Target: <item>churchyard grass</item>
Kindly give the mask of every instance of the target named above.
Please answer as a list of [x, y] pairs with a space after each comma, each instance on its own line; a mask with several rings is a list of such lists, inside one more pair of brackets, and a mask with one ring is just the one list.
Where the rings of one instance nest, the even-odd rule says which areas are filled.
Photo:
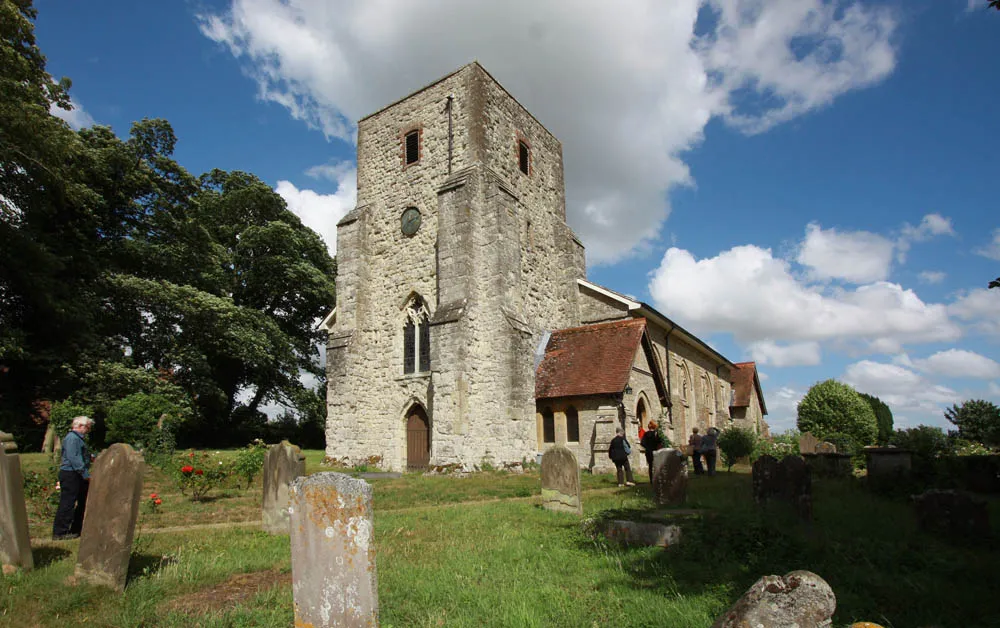
[[[431, 626], [707, 626], [760, 576], [807, 568], [828, 580], [838, 597], [837, 627], [862, 619], [888, 626], [987, 626], [1000, 608], [992, 588], [1000, 550], [996, 541], [959, 542], [918, 532], [906, 496], [890, 498], [871, 494], [855, 481], [814, 480], [814, 522], [805, 525], [781, 502], [759, 510], [752, 502], [748, 473], [721, 473], [714, 478], [692, 477], [687, 508], [703, 509], [708, 515], [686, 522], [683, 541], [669, 550], [615, 547], [588, 534], [576, 516], [542, 510], [538, 505], [538, 472], [522, 474], [484, 473], [464, 477], [404, 475], [401, 479], [371, 479], [375, 494], [375, 536], [382, 626], [393, 628]], [[245, 526], [150, 532], [167, 520], [191, 526], [206, 522], [206, 514], [230, 501], [239, 504], [225, 512], [248, 519], [259, 518], [259, 485], [246, 492], [223, 490], [215, 500], [195, 505], [168, 491], [163, 515], [147, 516], [136, 545], [128, 588], [120, 597], [89, 586], [68, 586], [78, 542], [46, 542], [47, 530], [34, 538], [36, 570], [0, 580], [0, 625], [21, 626], [288, 626], [292, 616], [288, 539]], [[610, 476], [583, 474], [585, 518], [653, 510], [644, 476], [638, 488], [618, 489]], [[990, 504], [996, 540], [1000, 509], [995, 499]], [[313, 461], [307, 451], [307, 472], [327, 470]], [[238, 585], [244, 580], [269, 586]]]

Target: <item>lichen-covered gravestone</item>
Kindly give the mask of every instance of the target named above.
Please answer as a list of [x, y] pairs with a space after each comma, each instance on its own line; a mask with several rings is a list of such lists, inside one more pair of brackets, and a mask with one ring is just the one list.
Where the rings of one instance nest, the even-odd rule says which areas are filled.
[[799, 442], [800, 453], [805, 454], [811, 454], [817, 452], [817, 447], [820, 443], [820, 440], [810, 432], [805, 432], [800, 435]]
[[660, 505], [681, 505], [686, 501], [688, 478], [686, 459], [683, 453], [676, 449], [662, 449], [654, 452], [653, 471], [653, 489], [655, 502]]
[[112, 445], [98, 456], [91, 468], [91, 478], [75, 573], [76, 579], [124, 591], [129, 562], [142, 492], [144, 463], [142, 456], [126, 444], [117, 443]]
[[808, 571], [793, 571], [782, 577], [774, 575], [762, 577], [724, 614], [713, 624], [713, 628], [774, 627], [825, 628], [832, 625], [832, 617], [836, 609], [836, 598], [830, 586], [820, 576]]
[[781, 494], [782, 475], [778, 460], [771, 456], [766, 454], [759, 457], [752, 465], [752, 478], [753, 496], [755, 503], [762, 504]]
[[279, 444], [272, 445], [267, 452], [263, 467], [263, 486], [262, 525], [263, 529], [273, 534], [281, 534], [288, 533], [288, 520], [289, 486], [297, 478], [305, 475], [305, 459], [299, 447], [292, 445], [287, 441], [283, 441]]
[[555, 446], [548, 449], [542, 456], [541, 467], [542, 504], [544, 509], [582, 514], [581, 481], [579, 464], [574, 453], [567, 448], [559, 446]]
[[33, 564], [23, 486], [24, 482], [19, 457], [16, 453], [16, 446], [11, 435], [0, 431], [0, 560], [4, 574], [14, 570], [18, 567], [31, 570]]
[[783, 497], [792, 504], [803, 519], [808, 520], [812, 518], [811, 471], [801, 456], [790, 456], [783, 459], [780, 464], [784, 482]]
[[290, 487], [289, 517], [295, 625], [317, 628], [338, 627], [366, 627], [378, 625], [378, 598], [375, 556], [373, 544], [372, 489], [368, 483], [340, 473], [326, 472], [296, 479]]

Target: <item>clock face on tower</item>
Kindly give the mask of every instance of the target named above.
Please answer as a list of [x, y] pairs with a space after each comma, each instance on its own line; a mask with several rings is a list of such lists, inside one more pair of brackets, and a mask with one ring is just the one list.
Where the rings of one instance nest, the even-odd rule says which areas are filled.
[[411, 236], [417, 232], [421, 224], [421, 212], [415, 207], [407, 207], [401, 215], [401, 230], [404, 235]]

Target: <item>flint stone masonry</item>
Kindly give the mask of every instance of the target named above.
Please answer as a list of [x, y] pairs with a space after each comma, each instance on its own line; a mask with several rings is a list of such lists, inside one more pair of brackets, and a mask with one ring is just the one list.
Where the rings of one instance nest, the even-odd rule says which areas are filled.
[[[0, 562], [6, 572], [11, 567], [20, 567], [27, 570], [33, 568], [33, 557], [31, 549], [25, 500], [23, 489], [24, 482], [19, 457], [16, 453], [11, 453], [4, 447], [0, 447]], [[11, 435], [0, 433], [0, 440]], [[13, 442], [12, 438], [8, 442]], [[16, 451], [16, 447], [11, 451]]]
[[91, 468], [91, 478], [75, 573], [76, 579], [121, 591], [125, 589], [131, 551], [142, 492], [144, 463], [143, 457], [128, 445], [119, 443], [112, 445], [98, 456]]
[[269, 448], [265, 458], [263, 470], [263, 488], [262, 525], [263, 529], [273, 534], [288, 534], [288, 522], [289, 486], [296, 478], [305, 475], [305, 459], [299, 447], [292, 445], [286, 440]]
[[724, 614], [714, 623], [712, 628], [756, 628], [760, 627], [805, 628], [826, 628], [832, 625], [832, 617], [836, 609], [836, 598], [830, 586], [820, 576], [808, 571], [793, 571], [782, 577], [774, 575], [762, 577]]
[[580, 468], [576, 457], [568, 448], [556, 446], [549, 449], [543, 454], [541, 464], [541, 476], [542, 504], [545, 509], [550, 510], [582, 514], [582, 502]]
[[653, 467], [653, 490], [656, 503], [662, 505], [681, 505], [686, 501], [688, 478], [686, 458], [681, 451], [674, 449], [662, 449], [654, 452]]
[[676, 525], [668, 525], [646, 522], [637, 522], [625, 520], [609, 520], [602, 527], [602, 532], [610, 540], [625, 545], [651, 546], [667, 548], [680, 542], [682, 533], [680, 527]]
[[296, 479], [290, 487], [289, 522], [290, 531], [295, 625], [317, 628], [342, 627], [369, 627], [378, 625], [378, 594], [373, 532], [372, 488], [368, 483], [340, 473], [326, 472]]

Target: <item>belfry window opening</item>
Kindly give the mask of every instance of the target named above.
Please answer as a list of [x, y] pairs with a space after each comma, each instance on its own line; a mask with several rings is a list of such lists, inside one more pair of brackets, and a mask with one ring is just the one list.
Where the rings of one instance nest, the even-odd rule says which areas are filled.
[[414, 297], [406, 310], [406, 315], [403, 332], [403, 360], [404, 374], [425, 373], [430, 371], [430, 335], [428, 314], [421, 297]]

